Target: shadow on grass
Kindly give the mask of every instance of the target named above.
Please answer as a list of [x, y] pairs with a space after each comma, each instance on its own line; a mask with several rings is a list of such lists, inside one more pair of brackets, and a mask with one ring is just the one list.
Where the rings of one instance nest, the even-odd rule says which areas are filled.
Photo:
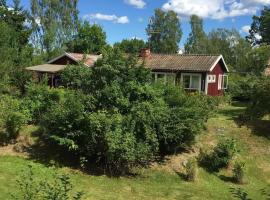
[[218, 179], [219, 177], [222, 181], [226, 182], [235, 183], [235, 181], [233, 177], [231, 177], [223, 175], [218, 175]]
[[[270, 192], [269, 188], [265, 188], [261, 190], [261, 194], [265, 197], [266, 200], [270, 200]], [[270, 186], [269, 185], [269, 187], [270, 187]]]
[[186, 181], [187, 181], [187, 175], [184, 173], [176, 171], [174, 171], [177, 176], [179, 176], [180, 179]]
[[238, 188], [230, 188], [230, 191], [233, 196], [234, 197], [241, 200], [252, 200], [252, 199], [248, 197], [248, 193], [243, 190], [244, 189]]
[[238, 120], [239, 116], [243, 115], [245, 112], [246, 106], [247, 108], [247, 104], [245, 101], [244, 103], [240, 102], [234, 102], [230, 105], [232, 106], [226, 107], [225, 109], [221, 109], [217, 112], [220, 114], [233, 120]]
[[231, 107], [225, 108], [226, 109], [221, 109], [217, 112], [220, 114], [230, 119], [235, 121], [235, 122], [239, 127], [246, 126], [251, 129], [253, 134], [258, 136], [262, 136], [268, 139], [270, 139], [270, 120], [256, 119], [258, 120], [250, 120], [250, 118], [247, 114], [246, 116], [246, 107], [248, 106], [248, 102], [233, 102]]

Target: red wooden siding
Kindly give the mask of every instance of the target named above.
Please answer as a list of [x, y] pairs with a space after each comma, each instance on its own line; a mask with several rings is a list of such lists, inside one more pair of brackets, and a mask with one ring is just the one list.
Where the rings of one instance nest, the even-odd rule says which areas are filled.
[[224, 95], [224, 90], [222, 89], [223, 90], [218, 90], [219, 75], [223, 75], [224, 74], [224, 70], [222, 66], [219, 62], [212, 71], [207, 74], [210, 75], [216, 75], [216, 79], [215, 83], [208, 83], [208, 92], [207, 94], [211, 96], [219, 96]]

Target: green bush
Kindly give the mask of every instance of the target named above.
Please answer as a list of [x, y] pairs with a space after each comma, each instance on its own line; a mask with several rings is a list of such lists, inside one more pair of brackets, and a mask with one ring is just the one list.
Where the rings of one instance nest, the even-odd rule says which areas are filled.
[[243, 184], [244, 182], [245, 167], [245, 163], [243, 162], [236, 162], [233, 167], [233, 178], [236, 183]]
[[242, 75], [232, 74], [230, 77], [230, 83], [228, 87], [228, 92], [233, 99], [241, 101], [246, 101], [250, 100], [251, 96], [253, 91], [252, 91], [257, 79], [257, 78], [254, 74], [253, 76], [249, 75]]
[[[27, 170], [23, 171], [20, 176], [17, 180], [17, 184], [20, 192], [11, 195], [12, 199], [19, 200], [45, 200], [43, 199], [50, 200], [78, 200], [82, 198], [84, 192], [77, 192], [73, 195], [73, 185], [71, 182], [70, 177], [64, 174], [54, 173], [56, 174], [46, 174], [46, 178], [40, 179], [35, 173], [33, 166], [29, 165]], [[50, 176], [50, 179], [47, 177]]]
[[28, 110], [23, 108], [22, 103], [23, 102], [14, 97], [7, 95], [3, 95], [1, 96], [0, 97], [0, 143], [5, 144], [9, 142], [14, 139], [16, 139], [23, 124], [26, 124], [29, 119], [30, 114]]
[[56, 102], [60, 101], [61, 97], [65, 94], [65, 90], [61, 89], [50, 88], [47, 84], [28, 84], [26, 88], [26, 91], [25, 95], [23, 99], [23, 106], [30, 111], [31, 121], [35, 123], [39, 122], [39, 121], [44, 113]]
[[[104, 165], [113, 173], [123, 173], [135, 165], [147, 165], [154, 157], [160, 153], [174, 152], [190, 145], [194, 142], [195, 136], [204, 128], [204, 124], [210, 115], [210, 108], [207, 97], [201, 94], [189, 95], [178, 86], [151, 85], [151, 72], [138, 64], [133, 58], [127, 58], [116, 50], [104, 54], [104, 58], [96, 63], [91, 72], [86, 75], [80, 85], [75, 79], [76, 87], [69, 87], [70, 90], [66, 90], [62, 96], [56, 100], [48, 102], [44, 110], [41, 105], [43, 116], [41, 122], [41, 126], [44, 130], [44, 132], [52, 141], [65, 148], [67, 152], [71, 152], [84, 162], [82, 166], [86, 166], [85, 162], [94, 161]], [[41, 98], [36, 102], [39, 102], [45, 98]]]
[[196, 181], [197, 177], [198, 171], [197, 161], [194, 159], [189, 159], [185, 165], [184, 164], [185, 174], [185, 179], [188, 181], [192, 181], [192, 182]]
[[228, 166], [230, 161], [233, 157], [237, 151], [236, 146], [235, 140], [231, 139], [223, 139], [216, 145], [218, 146], [214, 147], [213, 151], [209, 153], [201, 152], [200, 159], [200, 165], [210, 171], [216, 172], [220, 170], [220, 169]]
[[270, 114], [270, 95], [269, 90], [270, 92], [270, 77], [262, 77], [258, 80], [257, 81], [252, 90], [251, 101], [249, 107], [248, 105], [247, 113], [250, 117], [254, 119], [258, 119]]

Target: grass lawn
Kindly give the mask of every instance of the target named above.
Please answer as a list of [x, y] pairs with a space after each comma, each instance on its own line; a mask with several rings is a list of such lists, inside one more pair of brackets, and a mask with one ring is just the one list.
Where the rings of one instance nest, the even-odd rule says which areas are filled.
[[[210, 147], [216, 144], [219, 137], [225, 136], [234, 138], [237, 142], [239, 149], [241, 150], [237, 156], [246, 162], [247, 172], [246, 183], [243, 185], [238, 185], [231, 182], [231, 169], [225, 169], [217, 174], [210, 174], [203, 169], [199, 168], [198, 180], [194, 183], [190, 183], [183, 180], [175, 173], [170, 168], [170, 163], [167, 168], [158, 164], [153, 168], [139, 170], [139, 175], [132, 177], [110, 178], [106, 176], [98, 176], [90, 175], [68, 168], [51, 168], [27, 158], [14, 155], [4, 155], [0, 153], [0, 199], [10, 199], [10, 194], [17, 190], [16, 180], [21, 172], [26, 169], [27, 165], [32, 164], [37, 175], [41, 177], [48, 177], [56, 171], [68, 173], [71, 177], [76, 190], [82, 190], [86, 193], [84, 199], [94, 200], [117, 199], [196, 199], [200, 200], [207, 199], [223, 199], [242, 199], [243, 192], [248, 193], [248, 197], [255, 200], [262, 199], [270, 199], [270, 141], [267, 136], [268, 132], [259, 132], [266, 129], [257, 129], [253, 127], [249, 128], [245, 126], [240, 127], [235, 121], [235, 117], [243, 111], [244, 107], [235, 105], [233, 106], [227, 106], [219, 110], [215, 117], [211, 118], [207, 124], [207, 130], [198, 137], [195, 149]], [[176, 155], [172, 158], [177, 162], [181, 163], [182, 155]], [[238, 192], [239, 187], [242, 192]], [[264, 123], [269, 125], [268, 121]]]

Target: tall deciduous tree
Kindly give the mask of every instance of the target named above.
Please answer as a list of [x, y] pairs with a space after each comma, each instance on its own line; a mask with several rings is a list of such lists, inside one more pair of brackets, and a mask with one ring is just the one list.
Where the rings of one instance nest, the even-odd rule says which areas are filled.
[[48, 53], [49, 57], [53, 56], [52, 53], [53, 51], [58, 49], [63, 50], [65, 47], [66, 42], [71, 40], [77, 31], [78, 23], [78, 11], [77, 6], [78, 0], [67, 0], [63, 1], [55, 0], [31, 0], [31, 12], [33, 24], [34, 33], [32, 41], [42, 52], [46, 51]]
[[261, 16], [253, 16], [253, 20], [250, 31], [249, 30], [250, 34], [247, 38], [253, 45], [255, 45], [263, 43], [270, 44], [270, 7], [265, 7], [261, 12]]
[[107, 43], [106, 42], [106, 34], [102, 28], [101, 26], [95, 24], [93, 25], [86, 21], [85, 21], [80, 24], [77, 35], [76, 35], [74, 40], [70, 41], [67, 45], [69, 51], [79, 53], [92, 53], [97, 54], [101, 53], [101, 52], [103, 48]]
[[185, 45], [185, 52], [191, 54], [198, 54], [207, 53], [207, 37], [204, 31], [203, 26], [203, 20], [197, 16], [196, 15], [192, 15], [190, 18], [191, 32], [189, 35], [189, 36]]
[[230, 68], [237, 71], [245, 71], [247, 66], [247, 55], [248, 53], [251, 49], [251, 47], [248, 42], [247, 42], [242, 38], [237, 30], [231, 29], [233, 30], [223, 29], [212, 30], [208, 35], [208, 40], [207, 53], [214, 54], [222, 54]]
[[130, 40], [126, 39], [125, 39], [118, 43], [115, 43], [114, 46], [116, 48], [118, 48], [124, 52], [127, 53], [135, 54], [140, 52], [141, 49], [146, 47], [146, 45], [144, 41], [139, 39], [135, 39], [137, 38], [133, 39]]
[[155, 14], [151, 19], [146, 30], [149, 37], [149, 44], [151, 48], [152, 51], [156, 53], [174, 53], [178, 52], [179, 47], [178, 46], [182, 36], [182, 32], [179, 19], [176, 13], [172, 11], [165, 12], [160, 9], [156, 9]]

